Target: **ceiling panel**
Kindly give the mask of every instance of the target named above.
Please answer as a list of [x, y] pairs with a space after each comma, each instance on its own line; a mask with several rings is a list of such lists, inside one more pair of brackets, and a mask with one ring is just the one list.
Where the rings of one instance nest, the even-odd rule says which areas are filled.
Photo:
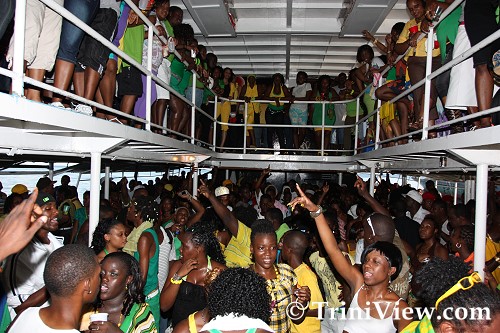
[[[221, 66], [230, 67], [239, 75], [253, 74], [264, 76], [279, 72], [294, 79], [298, 70], [306, 70], [311, 77], [324, 74], [335, 75], [341, 72], [347, 72], [354, 66], [357, 48], [367, 42], [361, 38], [361, 30], [368, 29], [380, 39], [390, 32], [391, 26], [400, 21], [405, 22], [409, 19], [405, 0], [260, 0], [226, 0], [229, 6], [235, 14], [237, 21], [235, 28], [236, 38], [207, 37], [203, 35], [186, 10], [184, 14], [185, 22], [192, 24], [200, 43], [206, 46], [209, 52], [213, 52], [217, 55]], [[348, 17], [349, 23], [352, 28], [353, 37], [341, 37], [342, 27], [345, 23], [345, 15], [353, 4], [365, 11]], [[171, 4], [186, 8], [181, 0], [171, 0]], [[385, 13], [381, 20], [374, 14], [374, 10]], [[289, 19], [290, 26], [287, 26], [287, 11], [291, 15]], [[204, 0], [190, 0], [189, 1], [203, 3]], [[393, 10], [386, 10], [389, 5]], [[372, 12], [366, 12], [369, 8]]]

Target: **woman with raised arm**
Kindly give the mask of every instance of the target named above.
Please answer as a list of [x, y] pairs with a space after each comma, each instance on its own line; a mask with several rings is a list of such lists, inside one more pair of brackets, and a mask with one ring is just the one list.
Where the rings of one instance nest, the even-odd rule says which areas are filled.
[[[301, 188], [297, 185], [299, 196], [290, 202], [292, 209], [298, 204], [310, 211], [311, 216], [315, 221], [322, 241], [327, 253], [339, 274], [344, 278], [349, 285], [351, 290], [352, 303], [347, 313], [344, 332], [349, 333], [375, 332], [380, 333], [398, 332], [405, 328], [411, 321], [412, 317], [411, 312], [404, 310], [409, 306], [389, 288], [390, 281], [397, 277], [402, 267], [402, 255], [396, 246], [387, 242], [377, 242], [365, 248], [362, 255], [362, 273], [347, 261], [339, 248], [334, 236], [329, 227], [320, 207], [307, 198]], [[364, 222], [371, 226], [370, 216]]]

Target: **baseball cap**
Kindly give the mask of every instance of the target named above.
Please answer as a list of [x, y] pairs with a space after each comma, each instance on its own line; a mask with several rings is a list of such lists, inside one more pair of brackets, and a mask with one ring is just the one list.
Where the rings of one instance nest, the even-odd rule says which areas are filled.
[[36, 186], [39, 190], [44, 188], [52, 184], [56, 183], [56, 181], [52, 181], [50, 178], [46, 177], [43, 177], [39, 179], [36, 185]]
[[50, 202], [55, 202], [55, 200], [53, 196], [47, 193], [43, 192], [39, 192], [36, 200], [36, 204], [41, 207], [49, 203]]
[[423, 199], [421, 195], [415, 190], [411, 190], [405, 195], [402, 196], [409, 197], [414, 200], [420, 204], [422, 203]]
[[230, 191], [227, 187], [223, 186], [222, 186], [215, 188], [215, 196], [217, 197], [225, 195], [227, 195], [231, 192]]
[[23, 194], [29, 192], [28, 188], [23, 184], [16, 184], [11, 190], [12, 193], [21, 194]]

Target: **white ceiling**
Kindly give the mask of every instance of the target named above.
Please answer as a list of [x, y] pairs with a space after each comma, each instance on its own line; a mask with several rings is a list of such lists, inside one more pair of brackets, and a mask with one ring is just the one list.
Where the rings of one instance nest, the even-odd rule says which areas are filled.
[[[214, 7], [224, 0], [172, 0], [170, 5], [176, 5], [184, 9], [184, 22], [192, 25], [199, 43], [205, 45], [208, 51], [217, 54], [220, 66], [231, 67], [236, 74], [255, 74], [259, 76], [270, 76], [278, 71], [287, 78], [294, 78], [297, 71], [304, 70], [311, 76], [327, 75], [336, 75], [341, 72], [346, 72], [354, 66], [357, 47], [367, 42], [360, 37], [362, 29], [369, 29], [381, 40], [389, 32], [393, 24], [400, 21], [406, 22], [409, 18], [405, 0], [267, 0], [229, 0], [229, 7], [233, 7], [237, 22], [235, 28], [235, 37], [209, 37], [211, 26], [215, 29], [215, 21], [220, 27], [220, 20], [227, 21], [226, 12], [213, 18], [211, 14], [203, 15], [203, 11], [197, 13], [198, 20], [203, 20], [205, 36], [192, 18], [184, 3], [193, 11], [193, 7]], [[346, 21], [345, 17], [347, 12], [351, 13]], [[345, 35], [350, 37], [339, 37]]]

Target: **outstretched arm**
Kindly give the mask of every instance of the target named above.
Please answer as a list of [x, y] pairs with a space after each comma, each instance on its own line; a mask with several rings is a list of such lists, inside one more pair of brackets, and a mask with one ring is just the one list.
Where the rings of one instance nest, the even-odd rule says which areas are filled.
[[358, 194], [367, 202], [374, 211], [375, 212], [391, 217], [390, 212], [377, 201], [374, 197], [370, 195], [366, 186], [366, 183], [358, 176], [357, 175], [357, 180], [354, 185], [354, 187], [358, 189]]
[[[351, 290], [358, 290], [363, 283], [363, 275], [353, 266], [346, 259], [339, 248], [334, 236], [330, 229], [324, 216], [321, 212], [317, 217], [314, 218], [321, 240], [330, 259], [338, 273], [345, 279], [351, 288]], [[311, 201], [303, 192], [299, 185], [297, 183], [297, 189], [299, 196], [292, 200], [290, 204], [292, 207], [292, 211], [296, 204], [302, 205], [303, 207], [311, 212], [317, 212], [320, 208]]]
[[188, 201], [192, 206], [196, 213], [192, 216], [191, 216], [187, 222], [186, 226], [189, 227], [199, 221], [205, 212], [205, 209], [201, 203], [197, 200], [186, 190], [185, 191], [179, 192], [177, 195], [182, 198]]
[[200, 181], [202, 184], [198, 190], [200, 194], [205, 196], [210, 202], [216, 213], [222, 221], [225, 226], [226, 226], [233, 236], [237, 237], [236, 236], [238, 232], [238, 220], [234, 216], [214, 195], [208, 188], [204, 182], [201, 179]]
[[256, 183], [254, 188], [256, 193], [256, 196], [258, 196], [261, 190], [260, 189], [261, 186], [263, 181], [269, 176], [270, 172], [270, 166], [262, 171], [260, 176]]

